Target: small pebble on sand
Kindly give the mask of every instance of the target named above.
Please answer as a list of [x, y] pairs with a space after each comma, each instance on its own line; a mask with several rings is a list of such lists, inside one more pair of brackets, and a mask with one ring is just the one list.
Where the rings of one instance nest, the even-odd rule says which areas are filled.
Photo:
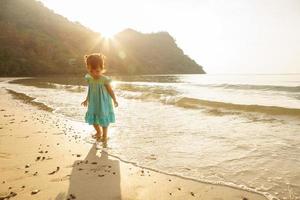
[[40, 192], [40, 190], [38, 189], [36, 189], [32, 191], [31, 194], [32, 195], [34, 195]]

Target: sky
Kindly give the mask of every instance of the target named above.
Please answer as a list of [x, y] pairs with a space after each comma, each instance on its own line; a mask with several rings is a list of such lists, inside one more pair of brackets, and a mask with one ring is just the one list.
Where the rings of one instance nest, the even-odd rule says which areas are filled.
[[161, 31], [168, 31], [174, 38], [178, 46], [189, 56], [202, 66], [207, 73], [227, 73], [250, 73], [261, 74], [300, 73], [300, 0], [125, 0], [40, 0], [47, 7], [73, 21], [77, 21], [89, 28], [110, 37], [126, 28], [131, 28], [144, 33], [149, 33]]

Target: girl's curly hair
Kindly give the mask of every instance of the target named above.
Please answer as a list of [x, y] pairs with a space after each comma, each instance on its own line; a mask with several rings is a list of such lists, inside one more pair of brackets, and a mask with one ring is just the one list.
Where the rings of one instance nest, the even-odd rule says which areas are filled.
[[97, 69], [99, 66], [101, 70], [103, 72], [105, 72], [104, 65], [104, 61], [106, 57], [103, 54], [99, 53], [91, 53], [93, 54], [85, 55], [84, 56], [84, 57], [86, 65], [87, 70], [89, 71], [93, 69]]

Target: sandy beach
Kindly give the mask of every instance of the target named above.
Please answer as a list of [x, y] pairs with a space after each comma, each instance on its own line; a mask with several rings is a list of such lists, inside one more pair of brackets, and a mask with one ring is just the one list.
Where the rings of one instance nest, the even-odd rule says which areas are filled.
[[161, 173], [124, 162], [107, 153], [104, 145], [90, 144], [83, 141], [81, 133], [66, 120], [57, 116], [37, 105], [29, 104], [15, 97], [4, 88], [0, 88], [0, 169], [1, 173], [0, 184], [0, 199], [69, 199], [75, 199], [90, 200], [99, 199], [103, 200], [116, 199], [187, 199], [224, 200], [255, 200], [266, 199], [262, 195], [225, 186], [209, 184]]

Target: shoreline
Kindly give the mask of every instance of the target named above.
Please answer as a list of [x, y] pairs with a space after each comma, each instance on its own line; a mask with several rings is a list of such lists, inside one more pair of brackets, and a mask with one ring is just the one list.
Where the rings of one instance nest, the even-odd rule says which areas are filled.
[[[1, 139], [0, 152], [0, 167], [2, 172], [0, 192], [0, 197], [17, 193], [12, 199], [43, 199], [47, 198], [68, 199], [75, 195], [76, 199], [200, 199], [237, 199], [268, 199], [260, 194], [228, 186], [205, 183], [176, 175], [172, 175], [143, 167], [136, 166], [106, 152], [104, 148], [100, 148], [83, 140], [82, 137], [89, 134], [76, 129], [66, 122], [69, 120], [63, 120], [53, 114], [43, 110], [39, 110], [35, 105], [26, 104], [16, 99], [3, 88], [1, 88], [0, 113], [0, 135]], [[84, 183], [88, 187], [83, 187]]]

